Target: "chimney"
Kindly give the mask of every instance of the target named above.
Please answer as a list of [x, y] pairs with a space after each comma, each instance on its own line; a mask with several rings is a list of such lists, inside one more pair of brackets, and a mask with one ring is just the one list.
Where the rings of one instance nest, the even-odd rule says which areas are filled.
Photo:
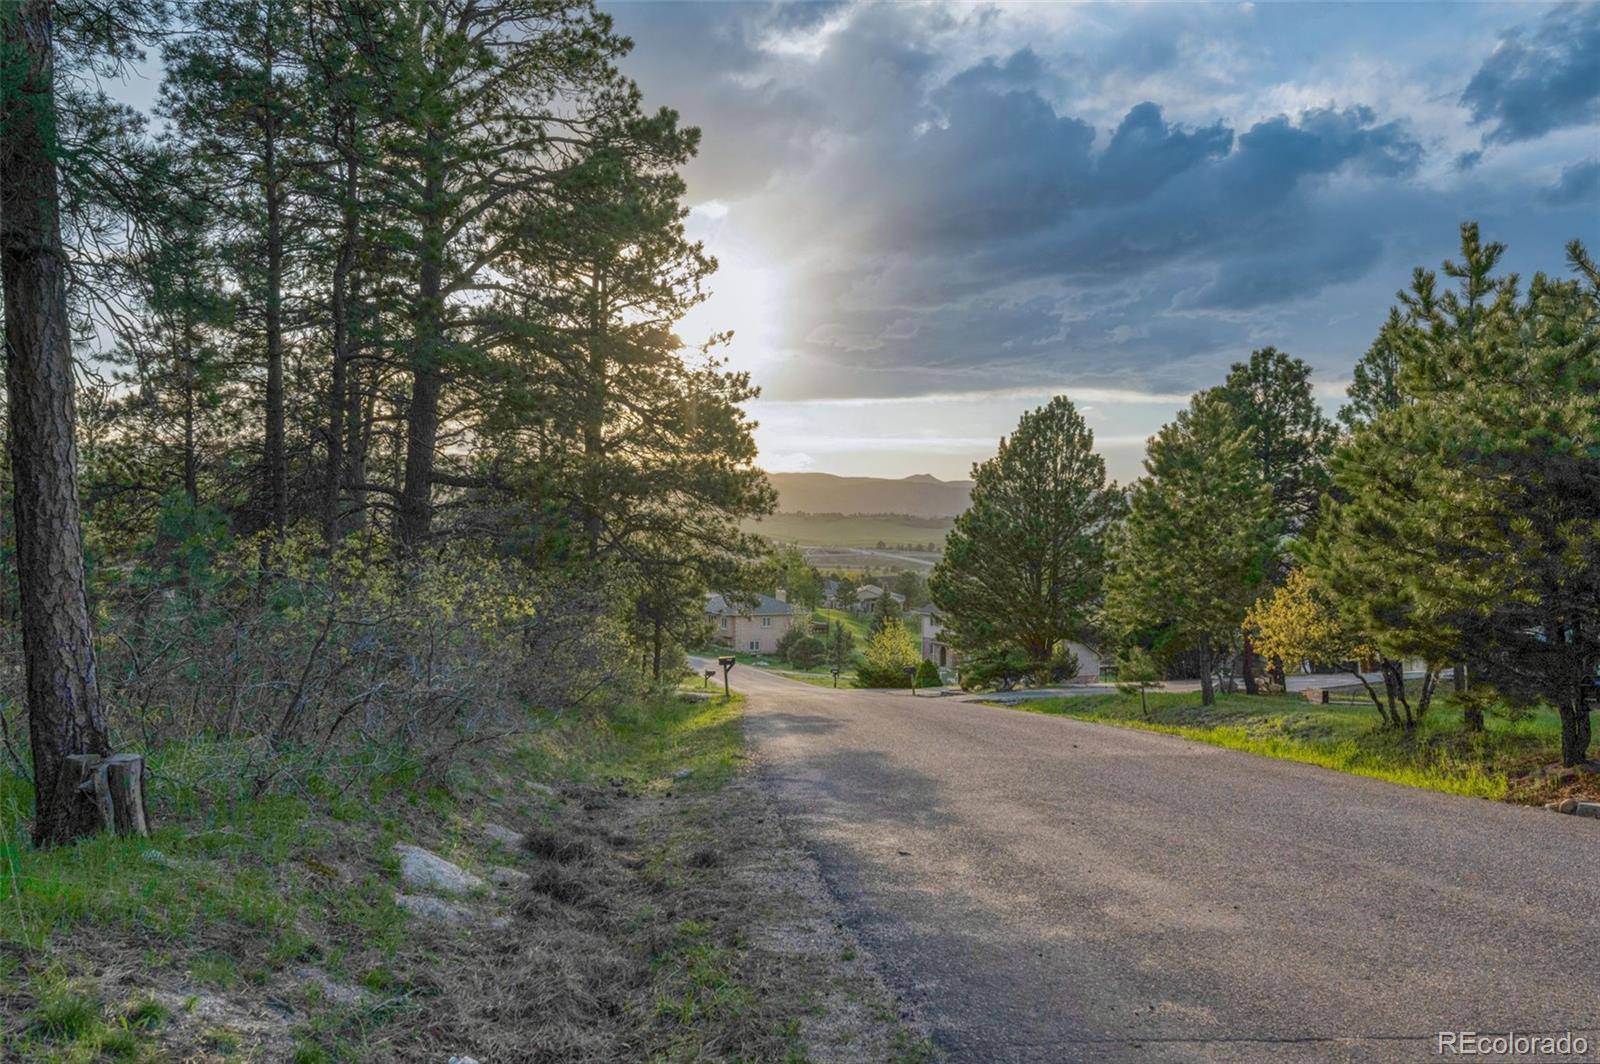
[[779, 603], [787, 603], [787, 590], [781, 587], [776, 590], [775, 598]]

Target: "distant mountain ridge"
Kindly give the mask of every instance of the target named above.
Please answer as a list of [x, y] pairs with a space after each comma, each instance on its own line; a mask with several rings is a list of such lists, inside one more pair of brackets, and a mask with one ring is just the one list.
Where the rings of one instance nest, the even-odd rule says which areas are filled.
[[865, 477], [846, 477], [823, 473], [769, 473], [768, 478], [778, 492], [780, 513], [901, 514], [932, 518], [957, 516], [969, 506], [972, 481], [942, 481], [927, 474], [919, 474], [900, 479]]

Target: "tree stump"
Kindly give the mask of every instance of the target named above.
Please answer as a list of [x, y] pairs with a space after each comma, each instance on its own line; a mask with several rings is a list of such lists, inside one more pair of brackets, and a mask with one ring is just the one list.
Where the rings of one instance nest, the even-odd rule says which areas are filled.
[[76, 772], [77, 790], [94, 802], [102, 830], [125, 836], [148, 837], [149, 831], [144, 799], [143, 783], [145, 770], [143, 756], [121, 753], [102, 758], [92, 755], [71, 755], [65, 760]]

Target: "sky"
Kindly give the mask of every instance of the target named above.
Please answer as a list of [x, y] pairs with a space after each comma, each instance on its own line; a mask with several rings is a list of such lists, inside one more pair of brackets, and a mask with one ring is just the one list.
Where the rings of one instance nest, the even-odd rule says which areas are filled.
[[1563, 244], [1575, 235], [1600, 246], [1600, 4], [1150, 4], [1146, 5], [604, 2], [636, 48], [623, 64], [653, 106], [670, 106], [703, 131], [700, 155], [687, 168], [691, 231], [721, 262], [711, 297], [682, 324], [687, 343], [731, 328], [730, 365], [750, 371], [764, 393], [752, 406], [764, 468], [861, 475], [965, 477], [1025, 411], [1064, 391], [1084, 414], [1116, 480], [1137, 476], [1145, 440], [1197, 390], [1219, 382], [1230, 364], [1269, 344], [1305, 359], [1329, 410], [1413, 267], [1450, 257], [1467, 218], [1510, 247], [1504, 265], [1523, 274], [1563, 268]]

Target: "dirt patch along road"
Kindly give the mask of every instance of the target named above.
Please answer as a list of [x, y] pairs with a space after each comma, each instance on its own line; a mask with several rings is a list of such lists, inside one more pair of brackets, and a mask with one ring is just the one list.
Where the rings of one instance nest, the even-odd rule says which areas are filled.
[[898, 692], [834, 691], [736, 667], [733, 687], [748, 694], [746, 730], [763, 764], [760, 776], [800, 839], [813, 850], [845, 920], [879, 961], [889, 986], [917, 1011], [951, 1059], [993, 1061], [1160, 1059], [1418, 1059], [1433, 1055], [1440, 1030], [1583, 1032], [1600, 1043], [1600, 822], [1407, 788], [1130, 730]]

